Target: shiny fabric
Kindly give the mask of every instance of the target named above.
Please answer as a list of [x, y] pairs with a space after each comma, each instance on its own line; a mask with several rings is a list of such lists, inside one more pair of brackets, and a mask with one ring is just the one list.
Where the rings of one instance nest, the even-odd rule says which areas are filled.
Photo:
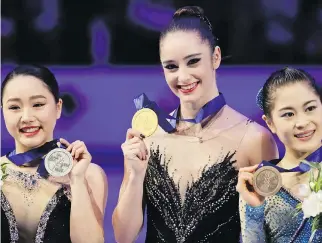
[[[240, 212], [242, 231], [242, 242], [247, 243], [261, 243], [265, 242], [280, 243], [291, 243], [289, 242], [300, 243], [309, 242], [311, 235], [312, 218], [304, 219], [302, 211], [296, 215], [296, 205], [302, 201], [293, 195], [283, 186], [276, 195], [267, 197], [264, 204], [258, 207], [251, 207], [242, 200], [240, 200]], [[313, 162], [322, 161], [321, 153], [322, 149], [320, 148], [305, 159]], [[315, 234], [312, 243], [322, 243], [322, 230], [318, 230]], [[275, 160], [271, 162], [276, 165], [279, 160]]]
[[237, 171], [232, 166], [233, 161], [232, 158], [234, 154], [227, 154], [224, 158], [222, 162], [203, 169], [201, 178], [188, 185], [184, 202], [181, 199], [178, 187], [169, 175], [167, 164], [163, 165], [160, 163], [162, 155], [159, 150], [150, 152], [152, 153], [146, 177], [145, 188], [147, 199], [147, 216], [148, 220], [146, 242], [153, 243], [165, 242], [170, 243], [178, 242], [183, 243], [220, 242], [237, 242], [240, 230], [238, 210], [238, 197], [235, 191]]
[[177, 132], [169, 134], [159, 128], [156, 133], [144, 140], [149, 150], [149, 158], [144, 185], [144, 196], [143, 200], [147, 215], [147, 222], [146, 243], [210, 243], [214, 242], [233, 243], [239, 241], [240, 233], [240, 226], [238, 206], [239, 201], [236, 189], [238, 171], [237, 168], [246, 162], [240, 159], [239, 147], [250, 126], [254, 123], [233, 110], [226, 105], [217, 115], [211, 117], [201, 124], [189, 125], [185, 130], [185, 124], [183, 129], [179, 128]]
[[[47, 206], [40, 219], [34, 243], [71, 243], [70, 234], [70, 213], [71, 203], [67, 196], [69, 192], [68, 192], [66, 188], [60, 188], [56, 193], [49, 202]], [[19, 239], [19, 234], [16, 220], [14, 214], [8, 201], [1, 190], [1, 242], [5, 243], [9, 243], [25, 242], [21, 239]]]

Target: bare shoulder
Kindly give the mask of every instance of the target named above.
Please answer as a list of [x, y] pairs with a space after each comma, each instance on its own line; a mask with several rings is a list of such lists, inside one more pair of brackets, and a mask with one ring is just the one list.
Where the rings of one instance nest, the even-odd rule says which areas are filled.
[[88, 168], [86, 172], [86, 179], [88, 187], [89, 193], [92, 199], [92, 201], [96, 203], [102, 212], [104, 212], [107, 200], [108, 194], [108, 186], [107, 177], [104, 171], [99, 165], [92, 163], [88, 166]]
[[249, 160], [249, 165], [259, 164], [264, 160], [270, 160], [278, 158], [278, 149], [272, 133], [266, 128], [253, 121], [252, 121], [247, 125], [249, 126], [246, 133], [241, 146], [244, 151], [245, 151], [247, 156]]
[[86, 180], [87, 180], [89, 184], [102, 184], [107, 185], [107, 177], [105, 171], [98, 165], [94, 163], [90, 163], [87, 169], [86, 174]]
[[253, 138], [249, 140], [254, 140], [257, 142], [263, 140], [273, 140], [273, 137], [271, 133], [268, 129], [261, 125], [249, 119], [248, 137]]
[[92, 163], [90, 163], [87, 169], [86, 174], [86, 178], [88, 191], [90, 196], [93, 207], [95, 213], [100, 213], [97, 215], [100, 215], [100, 220], [103, 220], [104, 215], [107, 201], [108, 194], [108, 190], [107, 177], [104, 171], [99, 165]]
[[222, 111], [221, 112], [223, 116], [228, 117], [226, 116], [231, 117], [238, 123], [242, 121], [248, 120], [248, 118], [244, 115], [237, 111], [231, 107], [227, 105], [222, 109]]
[[243, 156], [248, 161], [242, 161], [242, 166], [248, 166], [261, 163], [264, 160], [270, 160], [278, 158], [278, 151], [276, 143], [272, 134], [267, 128], [263, 126], [248, 118], [240, 113], [229, 107], [227, 109], [231, 114], [238, 121], [245, 121], [239, 123], [244, 126], [246, 122], [247, 130], [246, 128], [245, 133], [240, 145], [239, 150], [243, 155]]
[[251, 138], [252, 142], [254, 140], [258, 142], [258, 140], [264, 139], [269, 138], [267, 139], [271, 139], [273, 138], [272, 135], [268, 129], [259, 124], [242, 114], [232, 108], [228, 106], [227, 107], [227, 112], [231, 113], [236, 120], [239, 121], [248, 121], [246, 122], [248, 126], [246, 137], [251, 137], [252, 139]]

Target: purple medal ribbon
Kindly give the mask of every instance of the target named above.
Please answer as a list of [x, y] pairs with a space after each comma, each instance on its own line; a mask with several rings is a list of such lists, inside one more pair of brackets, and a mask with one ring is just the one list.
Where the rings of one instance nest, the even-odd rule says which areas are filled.
[[[274, 160], [270, 162], [266, 161], [264, 161], [256, 168], [258, 169], [265, 166], [271, 166], [277, 169], [278, 171], [283, 173], [288, 172], [300, 172], [304, 173], [309, 171], [311, 168], [310, 166], [302, 162], [298, 166], [291, 169], [285, 169], [280, 167], [276, 165], [279, 161], [280, 160]], [[315, 151], [311, 154], [304, 159], [310, 162], [322, 162], [322, 147], [321, 147]]]
[[226, 103], [225, 99], [222, 93], [221, 93], [216, 97], [204, 105], [197, 114], [194, 119], [179, 119], [179, 112], [180, 106], [175, 110], [172, 116], [163, 111], [154, 101], [150, 101], [147, 96], [143, 93], [134, 99], [134, 103], [137, 110], [145, 108], [149, 108], [155, 112], [158, 118], [158, 122], [160, 127], [166, 132], [171, 133], [176, 130], [176, 125], [177, 121], [184, 121], [194, 123], [200, 123], [204, 119], [211, 115], [217, 113]]
[[44, 160], [42, 157], [49, 153], [52, 149], [58, 148], [57, 142], [58, 144], [59, 140], [57, 139], [53, 139], [55, 140], [50, 141], [39, 147], [20, 154], [16, 154], [15, 150], [7, 154], [7, 158], [13, 163], [18, 166], [20, 166], [26, 163], [29, 163], [34, 162], [39, 159], [39, 166], [37, 170], [40, 176], [46, 179], [49, 175], [46, 169], [44, 164]]

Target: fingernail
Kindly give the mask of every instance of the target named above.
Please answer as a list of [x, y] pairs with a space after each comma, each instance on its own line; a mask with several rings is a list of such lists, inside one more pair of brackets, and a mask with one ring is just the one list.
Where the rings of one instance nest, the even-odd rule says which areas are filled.
[[142, 134], [140, 134], [140, 137], [143, 139], [146, 137]]

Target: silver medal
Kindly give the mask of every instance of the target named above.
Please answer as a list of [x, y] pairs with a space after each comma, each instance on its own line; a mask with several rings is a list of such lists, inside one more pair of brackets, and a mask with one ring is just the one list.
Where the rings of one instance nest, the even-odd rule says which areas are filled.
[[73, 159], [70, 153], [64, 149], [60, 148], [57, 148], [52, 150], [46, 155], [45, 160], [45, 167], [48, 172], [51, 176], [57, 177], [61, 177], [66, 175], [72, 170], [73, 166]]

